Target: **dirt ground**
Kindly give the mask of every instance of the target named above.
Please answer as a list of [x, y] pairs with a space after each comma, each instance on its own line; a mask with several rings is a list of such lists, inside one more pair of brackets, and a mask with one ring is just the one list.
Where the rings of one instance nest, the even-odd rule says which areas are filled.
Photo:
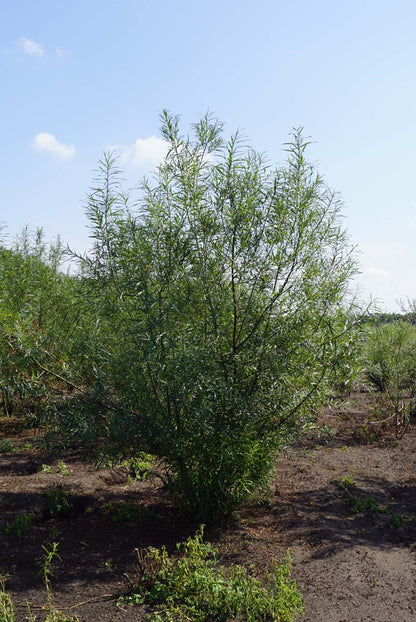
[[[255, 565], [261, 574], [272, 558], [281, 558], [290, 547], [293, 562], [292, 575], [299, 584], [307, 608], [301, 622], [408, 622], [416, 618], [416, 426], [411, 427], [400, 441], [380, 425], [366, 424], [373, 407], [369, 394], [356, 392], [344, 405], [326, 410], [309, 436], [300, 443], [289, 448], [277, 461], [277, 471], [270, 500], [249, 504], [240, 510], [228, 526], [206, 530], [206, 539], [219, 546], [222, 561]], [[27, 436], [15, 437], [9, 419], [0, 420], [0, 437], [12, 440], [18, 447], [17, 452], [0, 454], [0, 574], [7, 575], [6, 588], [17, 605], [16, 622], [28, 620], [28, 602], [35, 621], [40, 622], [45, 618], [46, 593], [39, 571], [45, 544], [59, 542], [60, 560], [53, 561], [52, 589], [55, 607], [86, 622], [132, 622], [146, 619], [140, 607], [117, 607], [117, 597], [126, 592], [135, 573], [135, 548], [165, 544], [169, 550], [194, 532], [199, 525], [185, 520], [156, 477], [144, 482], [132, 480], [125, 468], [95, 468], [83, 461], [80, 452], [71, 451], [54, 456], [42, 449], [38, 438]], [[45, 492], [58, 486], [71, 493], [72, 510], [64, 518], [50, 518], [45, 512]], [[33, 521], [24, 535], [5, 534], [5, 526], [21, 512], [33, 515]], [[122, 516], [122, 508], [135, 508], [134, 517]], [[69, 474], [65, 473], [60, 461], [64, 462]]]

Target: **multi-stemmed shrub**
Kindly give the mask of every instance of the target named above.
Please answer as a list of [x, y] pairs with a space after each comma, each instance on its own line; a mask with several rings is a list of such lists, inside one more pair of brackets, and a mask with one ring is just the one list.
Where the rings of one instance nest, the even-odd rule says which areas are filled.
[[274, 169], [256, 152], [245, 148], [238, 134], [224, 142], [221, 124], [206, 117], [193, 126], [193, 139], [181, 134], [177, 118], [164, 113], [161, 132], [169, 146], [168, 155], [150, 180], [144, 183], [138, 202], [129, 199], [121, 189], [115, 158], [107, 154], [100, 164], [100, 182], [90, 195], [87, 210], [94, 247], [89, 255], [80, 259], [84, 295], [97, 319], [91, 339], [85, 344], [87, 360], [91, 361], [89, 383], [95, 404], [81, 419], [98, 444], [132, 451], [143, 449], [163, 459], [169, 484], [182, 499], [182, 505], [209, 522], [228, 513], [268, 479], [277, 449], [307, 426], [326, 387], [326, 378], [336, 365], [352, 323], [344, 305], [349, 279], [356, 269], [345, 234], [340, 225], [340, 201], [305, 159], [307, 144], [299, 131], [294, 133], [285, 165]]

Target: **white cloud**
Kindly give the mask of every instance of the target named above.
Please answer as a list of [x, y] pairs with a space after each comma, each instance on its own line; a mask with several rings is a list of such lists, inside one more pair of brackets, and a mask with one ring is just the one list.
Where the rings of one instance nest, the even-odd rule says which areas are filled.
[[387, 270], [382, 269], [375, 267], [369, 266], [364, 272], [370, 276], [376, 276], [385, 278], [389, 278], [391, 273]]
[[40, 58], [44, 56], [45, 51], [42, 45], [33, 40], [29, 39], [25, 37], [20, 37], [18, 40], [18, 44], [20, 47], [26, 54], [36, 56]]
[[131, 145], [114, 145], [109, 147], [109, 150], [114, 150], [120, 153], [120, 162], [131, 164], [135, 166], [149, 166], [154, 167], [163, 161], [168, 151], [169, 145], [166, 141], [153, 135], [147, 138], [139, 138]]
[[62, 159], [69, 159], [75, 156], [76, 151], [74, 145], [65, 145], [61, 143], [57, 140], [55, 136], [49, 133], [38, 133], [35, 137], [32, 144], [33, 148], [37, 151], [44, 151]]

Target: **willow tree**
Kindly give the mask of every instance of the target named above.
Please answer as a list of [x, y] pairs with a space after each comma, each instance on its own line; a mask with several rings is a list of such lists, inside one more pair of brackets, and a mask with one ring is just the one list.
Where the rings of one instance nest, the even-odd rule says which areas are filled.
[[238, 134], [224, 141], [222, 124], [206, 116], [193, 126], [191, 136], [181, 134], [179, 119], [165, 112], [162, 116], [162, 134], [170, 149], [151, 179], [146, 181], [135, 204], [121, 191], [115, 158], [108, 153], [100, 164], [100, 181], [90, 195], [87, 208], [94, 248], [81, 264], [90, 299], [99, 310], [102, 337], [101, 364], [106, 407], [100, 410], [103, 431], [111, 442], [128, 447], [144, 447], [164, 460], [168, 480], [187, 508], [204, 520], [216, 520], [240, 504], [269, 478], [277, 450], [310, 421], [350, 326], [345, 302], [349, 280], [357, 269], [340, 217], [341, 202], [305, 158], [307, 144], [298, 130], [286, 146], [286, 164], [272, 168], [259, 153], [245, 147]]

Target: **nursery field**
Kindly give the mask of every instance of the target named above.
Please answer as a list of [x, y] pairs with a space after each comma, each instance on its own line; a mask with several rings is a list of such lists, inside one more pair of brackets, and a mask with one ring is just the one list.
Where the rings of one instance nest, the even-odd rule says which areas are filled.
[[[355, 393], [345, 402], [324, 410], [311, 433], [280, 455], [270, 495], [244, 504], [227, 524], [205, 529], [205, 539], [218, 549], [220, 563], [226, 566], [235, 563], [254, 567], [260, 578], [271, 559], [283, 559], [290, 548], [292, 560], [292, 576], [298, 584], [305, 603], [305, 613], [297, 619], [307, 622], [411, 621], [416, 617], [416, 433], [412, 424], [399, 441], [392, 430], [381, 423], [368, 423], [376, 417], [374, 395], [364, 391]], [[17, 422], [9, 416], [0, 420], [0, 574], [6, 577], [5, 588], [15, 604], [15, 621], [43, 621], [52, 607], [85, 622], [146, 620], [145, 607], [120, 603], [120, 597], [129, 593], [137, 582], [137, 550], [165, 545], [169, 551], [197, 531], [199, 524], [186, 520], [158, 477], [144, 464], [141, 470], [129, 462], [110, 467], [88, 464], [80, 449], [63, 449], [56, 445], [46, 447], [41, 434], [31, 430], [19, 432]], [[51, 558], [45, 585], [45, 559], [52, 549], [57, 542], [56, 554]]]

